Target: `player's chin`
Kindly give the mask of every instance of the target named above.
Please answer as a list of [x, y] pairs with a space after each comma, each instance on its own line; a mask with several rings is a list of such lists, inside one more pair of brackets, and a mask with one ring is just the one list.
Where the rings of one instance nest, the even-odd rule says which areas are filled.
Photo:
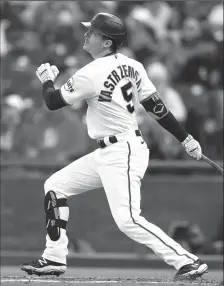
[[84, 42], [83, 49], [83, 50], [88, 51], [89, 51], [89, 45], [85, 43]]

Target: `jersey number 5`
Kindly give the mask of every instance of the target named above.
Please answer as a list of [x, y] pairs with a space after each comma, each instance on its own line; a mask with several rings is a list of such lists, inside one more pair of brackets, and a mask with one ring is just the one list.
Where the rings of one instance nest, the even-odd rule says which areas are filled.
[[134, 112], [134, 107], [132, 101], [132, 97], [133, 95], [132, 90], [132, 86], [131, 82], [128, 82], [128, 83], [121, 87], [121, 90], [124, 98], [126, 102], [130, 103], [126, 105], [127, 109], [130, 113], [132, 113]]

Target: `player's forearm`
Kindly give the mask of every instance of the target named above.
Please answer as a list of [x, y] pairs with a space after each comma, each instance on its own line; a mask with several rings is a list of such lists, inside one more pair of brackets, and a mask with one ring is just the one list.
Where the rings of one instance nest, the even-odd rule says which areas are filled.
[[155, 118], [160, 125], [174, 136], [181, 142], [182, 142], [187, 138], [188, 134], [185, 130], [179, 123], [170, 111], [169, 111], [164, 103], [158, 95], [156, 91], [154, 94], [153, 94], [147, 98], [142, 102], [141, 102], [143, 106], [148, 113]]
[[181, 142], [182, 142], [187, 138], [188, 134], [185, 129], [181, 126], [172, 113], [169, 111], [166, 116], [165, 116], [159, 120], [156, 121], [160, 124], [160, 125], [174, 136]]
[[62, 97], [59, 89], [55, 90], [53, 81], [49, 80], [43, 84], [43, 95], [45, 102], [45, 103], [49, 110], [56, 110], [66, 106], [66, 104], [63, 99]]

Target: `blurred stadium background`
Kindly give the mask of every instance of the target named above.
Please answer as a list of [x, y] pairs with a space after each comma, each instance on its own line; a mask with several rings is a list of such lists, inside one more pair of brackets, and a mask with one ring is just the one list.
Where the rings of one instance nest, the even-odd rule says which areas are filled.
[[[54, 112], [48, 111], [43, 102], [41, 87], [35, 73], [37, 67], [42, 63], [48, 62], [57, 65], [60, 73], [55, 85], [59, 87], [80, 68], [92, 60], [82, 49], [83, 41], [83, 31], [79, 22], [89, 20], [98, 12], [109, 12], [122, 18], [127, 26], [127, 36], [126, 41], [120, 52], [139, 60], [145, 67], [149, 77], [156, 86], [162, 97], [181, 124], [201, 143], [204, 154], [223, 165], [223, 3], [219, 1], [97, 1], [1, 1], [1, 143], [1, 242], [2, 262], [8, 264], [19, 263], [19, 254], [15, 260], [16, 251], [20, 253], [40, 252], [44, 249], [45, 239], [44, 212], [43, 203], [44, 198], [43, 183], [50, 174], [72, 161], [97, 148], [95, 142], [87, 137], [85, 121], [86, 102]], [[223, 192], [222, 179], [208, 166], [202, 162], [196, 162], [187, 157], [178, 141], [164, 130], [153, 120], [139, 108], [137, 115], [140, 128], [151, 151], [149, 167], [142, 184], [142, 211], [149, 221], [155, 223], [177, 240], [186, 248], [199, 255], [223, 255]], [[68, 229], [70, 244], [70, 254], [78, 253], [91, 255], [103, 252], [136, 254], [142, 257], [151, 253], [148, 249], [136, 244], [119, 232], [111, 217], [106, 199], [102, 190], [70, 199], [71, 214]]]

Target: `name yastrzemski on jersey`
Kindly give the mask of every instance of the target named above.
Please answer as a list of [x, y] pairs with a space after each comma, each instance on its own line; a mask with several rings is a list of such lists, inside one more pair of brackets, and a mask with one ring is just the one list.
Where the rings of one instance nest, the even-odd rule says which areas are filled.
[[112, 94], [115, 88], [120, 81], [124, 78], [132, 78], [136, 82], [136, 86], [138, 90], [141, 83], [141, 79], [139, 77], [139, 72], [132, 67], [133, 66], [125, 65], [119, 65], [117, 68], [117, 69], [112, 70], [108, 76], [106, 81], [104, 81], [104, 85], [105, 89], [101, 89], [98, 101], [103, 101], [110, 102], [112, 99]]

